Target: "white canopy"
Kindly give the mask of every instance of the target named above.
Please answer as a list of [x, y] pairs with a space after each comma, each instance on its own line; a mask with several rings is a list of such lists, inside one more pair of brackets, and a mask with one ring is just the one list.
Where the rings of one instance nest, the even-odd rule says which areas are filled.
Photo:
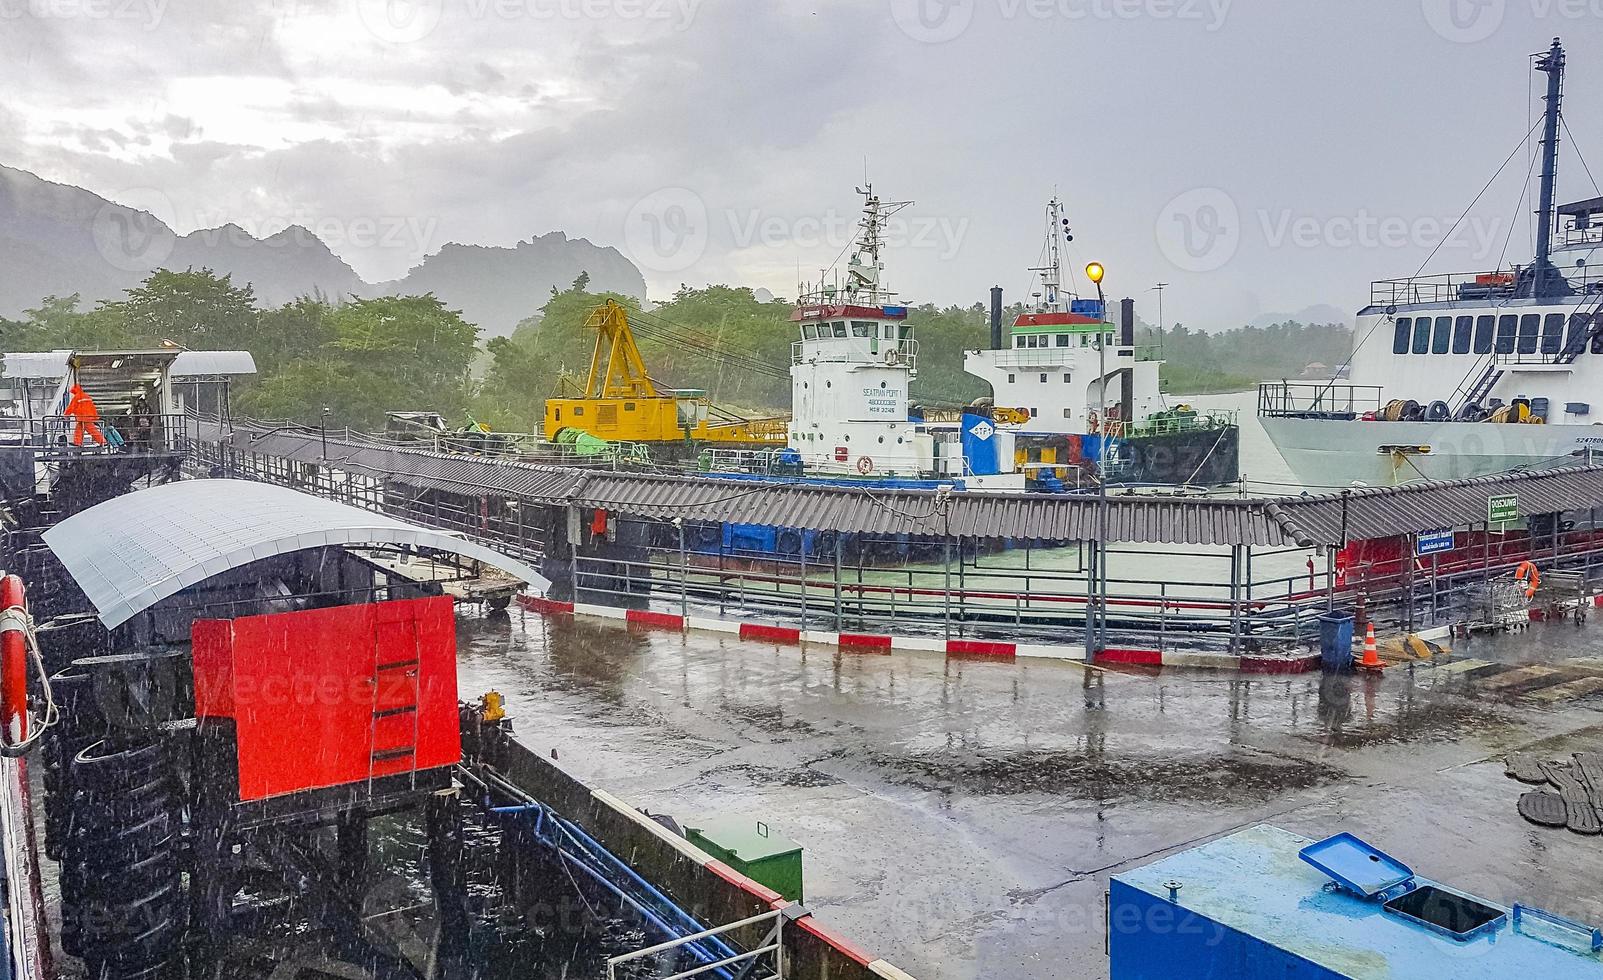
[[267, 557], [325, 545], [409, 545], [463, 555], [506, 572], [544, 591], [551, 583], [527, 564], [459, 536], [417, 526], [380, 514], [270, 484], [240, 480], [210, 479], [175, 482], [123, 495], [72, 516], [44, 533], [44, 539], [96, 608], [104, 625], [112, 629], [167, 597], [225, 571]]

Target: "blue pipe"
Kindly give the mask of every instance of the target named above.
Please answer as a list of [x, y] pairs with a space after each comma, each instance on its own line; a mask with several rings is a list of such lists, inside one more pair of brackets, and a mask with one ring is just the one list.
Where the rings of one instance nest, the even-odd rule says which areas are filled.
[[[560, 857], [581, 870], [611, 893], [632, 907], [645, 919], [671, 940], [706, 930], [704, 926], [578, 827], [552, 812], [543, 803], [534, 803], [490, 808], [490, 812], [506, 817], [516, 817], [534, 813], [536, 820], [533, 831], [537, 839], [551, 847]], [[679, 920], [677, 928], [596, 870], [565, 851], [554, 833], [542, 833], [548, 812], [555, 831], [565, 835], [584, 856], [598, 863], [610, 864], [615, 873], [620, 871]], [[738, 954], [717, 936], [684, 945], [701, 963], [709, 963]], [[712, 944], [716, 952], [710, 953], [701, 947], [702, 942]], [[725, 968], [718, 971], [725, 978], [731, 976]]]
[[[604, 859], [609, 861], [621, 872], [664, 906], [676, 913], [681, 919], [681, 925], [690, 927], [691, 933], [702, 931], [706, 928], [654, 886], [570, 821], [558, 817], [561, 826], [572, 835], [576, 835], [582, 844], [586, 844]], [[706, 940], [725, 952], [724, 957], [738, 955], [736, 951], [718, 937], [710, 937]]]

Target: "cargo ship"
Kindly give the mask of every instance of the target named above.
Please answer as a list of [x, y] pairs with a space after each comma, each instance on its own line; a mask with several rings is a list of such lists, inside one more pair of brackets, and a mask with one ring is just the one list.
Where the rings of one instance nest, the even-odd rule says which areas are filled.
[[1603, 196], [1556, 205], [1565, 51], [1558, 38], [1533, 66], [1547, 77], [1535, 261], [1505, 269], [1377, 281], [1357, 316], [1349, 379], [1310, 383], [1272, 381], [1261, 384], [1258, 411], [1264, 429], [1295, 475], [1309, 487], [1390, 486], [1414, 481], [1462, 479], [1560, 463], [1603, 451], [1603, 431], [1591, 410], [1598, 395], [1603, 344]]

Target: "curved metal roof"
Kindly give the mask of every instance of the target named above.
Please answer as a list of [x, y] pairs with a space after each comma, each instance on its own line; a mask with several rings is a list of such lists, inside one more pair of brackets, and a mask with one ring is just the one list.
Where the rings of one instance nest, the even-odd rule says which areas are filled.
[[278, 486], [243, 480], [210, 479], [176, 482], [130, 493], [92, 507], [61, 522], [42, 536], [95, 607], [104, 626], [112, 629], [167, 597], [225, 571], [267, 557], [325, 545], [410, 545], [463, 555], [500, 569], [544, 591], [551, 583], [529, 565], [464, 538]]

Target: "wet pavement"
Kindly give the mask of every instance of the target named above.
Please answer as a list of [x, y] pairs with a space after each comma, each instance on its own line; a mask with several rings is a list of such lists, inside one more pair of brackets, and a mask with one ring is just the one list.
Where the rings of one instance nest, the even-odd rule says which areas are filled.
[[630, 632], [614, 625], [514, 614], [462, 622], [461, 690], [466, 697], [492, 687], [506, 695], [521, 739], [593, 785], [685, 822], [728, 813], [760, 818], [806, 847], [807, 904], [859, 943], [923, 979], [1106, 977], [1102, 900], [1108, 874], [1254, 822], [1267, 821], [1313, 837], [1349, 830], [1366, 837], [1424, 874], [1506, 905], [1518, 900], [1590, 922], [1603, 922], [1603, 839], [1528, 826], [1514, 812], [1521, 786], [1504, 776], [1502, 756], [1518, 748], [1558, 757], [1603, 745], [1602, 673], [1603, 629], [1564, 622], [1460, 644], [1441, 664], [1393, 667], [1384, 677], [1244, 677], [1217, 672], [1111, 673], [1058, 662], [954, 660], [918, 653], [873, 654], [766, 645], [712, 636]]

